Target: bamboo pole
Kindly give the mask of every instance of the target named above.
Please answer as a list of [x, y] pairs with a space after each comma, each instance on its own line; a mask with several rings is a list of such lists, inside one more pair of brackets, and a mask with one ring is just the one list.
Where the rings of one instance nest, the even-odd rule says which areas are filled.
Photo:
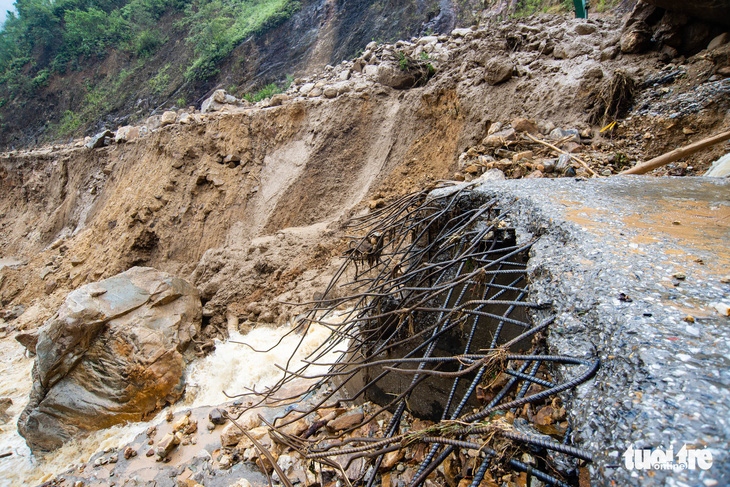
[[724, 141], [730, 139], [730, 130], [711, 137], [707, 138], [684, 147], [675, 149], [669, 152], [626, 170], [619, 173], [619, 175], [644, 174], [652, 170], [672, 162], [683, 157], [690, 155], [706, 148]]
[[576, 161], [584, 167], [593, 177], [599, 176], [589, 167], [587, 163], [576, 156], [560, 149], [554, 145], [541, 140], [537, 138], [526, 132], [525, 135], [534, 141], [547, 147], [559, 153], [565, 154]]

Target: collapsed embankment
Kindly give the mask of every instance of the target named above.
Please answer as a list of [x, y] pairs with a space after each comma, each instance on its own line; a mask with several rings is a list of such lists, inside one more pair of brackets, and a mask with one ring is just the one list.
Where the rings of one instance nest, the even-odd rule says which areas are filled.
[[[722, 95], [729, 85], [711, 73], [728, 58], [717, 54], [730, 46], [665, 65], [656, 53], [643, 56], [620, 54], [620, 24], [616, 19], [572, 20], [542, 15], [526, 21], [458, 29], [450, 36], [429, 36], [384, 46], [370, 45], [361, 56], [309, 78], [298, 79], [285, 95], [251, 106], [225, 107], [219, 112], [189, 114], [126, 143], [93, 149], [77, 144], [6, 153], [0, 157], [0, 251], [4, 258], [17, 258], [27, 264], [2, 268], [0, 299], [10, 325], [5, 333], [39, 326], [51, 315], [70, 290], [141, 264], [192, 278], [207, 304], [204, 314], [218, 334], [225, 334], [225, 323], [285, 321], [293, 311], [276, 301], [304, 302], [327, 281], [327, 261], [346, 247], [332, 236], [340, 221], [369, 198], [374, 208], [384, 196], [402, 194], [442, 178], [475, 177], [489, 168], [499, 167], [510, 177], [545, 177], [556, 155], [538, 144], [525, 152], [515, 140], [515, 128], [549, 139], [556, 134], [563, 149], [578, 154], [603, 174], [613, 174], [629, 163], [706, 134], [724, 123]], [[615, 81], [618, 71], [636, 80], [643, 113], [605, 133], [588, 121], [601, 89]], [[723, 149], [717, 148], [671, 169], [693, 175]], [[408, 80], [410, 66], [428, 66], [430, 80]], [[710, 95], [691, 101], [699, 85]], [[569, 169], [549, 176], [572, 174]]]
[[[324, 288], [336, 266], [336, 257], [347, 248], [342, 225], [352, 214], [382, 205], [384, 199], [426, 186], [440, 178], [474, 179], [488, 169], [512, 177], [541, 177], [585, 174], [576, 162], [560, 170], [556, 155], [537, 143], [527, 147], [517, 133], [527, 131], [581, 157], [602, 174], [612, 174], [636, 160], [701, 137], [726, 123], [728, 81], [711, 71], [726, 58], [707, 54], [665, 65], [657, 55], [637, 56], [620, 54], [617, 20], [568, 21], [555, 17], [539, 17], [528, 21], [458, 30], [450, 36], [429, 36], [388, 46], [370, 46], [362, 56], [295, 83], [284, 96], [252, 106], [234, 105], [213, 113], [173, 114], [174, 121], [160, 127], [147, 127], [142, 136], [127, 142], [89, 150], [82, 143], [4, 154], [0, 157], [0, 256], [23, 261], [0, 270], [0, 288], [5, 336], [35, 329], [53, 314], [69, 291], [141, 264], [189, 278], [202, 292], [204, 342], [197, 344], [200, 355], [211, 349], [211, 339], [261, 323], [284, 322], [299, 310], [286, 303], [305, 303]], [[634, 116], [606, 132], [588, 120], [600, 89], [611, 84], [619, 70], [636, 81], [639, 100]], [[675, 165], [670, 170], [695, 175], [715, 155], [710, 152]], [[417, 79], [407, 72], [411, 63], [426, 70], [427, 79]]]

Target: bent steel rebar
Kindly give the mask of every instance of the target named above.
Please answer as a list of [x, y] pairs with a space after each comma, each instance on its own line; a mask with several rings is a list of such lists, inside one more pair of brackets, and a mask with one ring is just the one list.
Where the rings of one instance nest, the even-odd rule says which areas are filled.
[[[354, 231], [362, 233], [347, 246], [346, 260], [321, 297], [300, 317], [297, 332], [303, 335], [314, 323], [330, 329], [329, 338], [306, 357], [299, 368], [292, 369], [292, 358], [282, 367], [283, 377], [266, 391], [241, 394], [258, 397], [251, 407], [265, 403], [291, 406], [310, 393], [325, 390], [321, 398], [302, 410], [295, 408], [283, 419], [270, 425], [273, 438], [307, 458], [333, 468], [336, 458], [347, 458], [347, 467], [335, 469], [341, 476], [356, 458], [368, 462], [354, 479], [370, 487], [379, 481], [384, 454], [421, 445], [426, 450], [420, 459], [412, 457], [413, 473], [408, 485], [418, 487], [450, 456], [463, 464], [459, 476], [477, 487], [490, 471], [493, 478], [519, 472], [550, 485], [576, 485], [578, 463], [590, 461], [591, 453], [569, 444], [568, 424], [558, 395], [592, 378], [600, 365], [598, 360], [548, 354], [544, 333], [555, 320], [549, 313], [550, 303], [529, 302], [527, 262], [532, 240], [520, 240], [511, 222], [510, 208], [499, 207], [497, 200], [484, 200], [467, 186], [438, 185], [406, 196], [351, 223]], [[363, 412], [362, 420], [340, 431], [329, 431], [323, 418], [315, 418], [316, 412], [337, 403], [372, 402]], [[308, 431], [298, 436], [286, 433], [283, 427], [305, 418], [312, 418]], [[304, 378], [311, 382], [303, 393], [283, 397], [286, 384]], [[404, 426], [404, 418], [420, 417], [427, 426], [419, 430]], [[554, 454], [573, 459], [558, 466], [553, 460]], [[366, 428], [374, 421], [383, 419], [382, 428]], [[367, 435], [348, 436], [356, 430]]]

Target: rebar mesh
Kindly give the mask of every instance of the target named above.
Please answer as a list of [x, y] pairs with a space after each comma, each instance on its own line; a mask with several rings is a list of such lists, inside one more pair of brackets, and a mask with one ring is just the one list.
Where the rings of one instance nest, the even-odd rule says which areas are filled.
[[[315, 404], [270, 427], [278, 440], [312, 460], [345, 471], [352, 461], [364, 457], [370, 465], [357, 480], [369, 487], [379, 482], [381, 463], [386, 453], [419, 445], [426, 449], [408, 485], [418, 487], [449, 457], [456, 458], [461, 451], [473, 451], [459, 477], [477, 487], [489, 470], [497, 475], [517, 471], [531, 476], [551, 485], [577, 484], [576, 464], [590, 460], [591, 454], [569, 445], [569, 433], [545, 416], [543, 408], [560, 411], [558, 395], [593, 377], [600, 362], [548, 354], [543, 332], [555, 321], [549, 314], [550, 303], [528, 302], [526, 264], [532, 241], [519, 242], [511, 222], [510, 211], [464, 187], [442, 188], [438, 191], [426, 190], [405, 196], [377, 211], [353, 221], [353, 230], [365, 236], [353, 240], [342, 265], [323, 297], [302, 316], [300, 330], [315, 322], [332, 330], [329, 339], [308, 356], [303, 367], [292, 371], [287, 363], [282, 379], [272, 388], [255, 393], [260, 401], [292, 403], [328, 384], [329, 390]], [[316, 424], [300, 436], [285, 433], [282, 427], [335, 403], [344, 394], [346, 404], [366, 400], [378, 404], [355, 425], [343, 431], [315, 438]], [[303, 376], [314, 381], [305, 393], [292, 397], [277, 397], [287, 383]], [[433, 419], [434, 424], [420, 430], [402, 431], [401, 420], [410, 415]], [[371, 437], [351, 437], [352, 432], [384, 416], [388, 421]], [[324, 364], [324, 357], [345, 344], [347, 348], [334, 363]], [[329, 365], [328, 373], [308, 374], [311, 365]], [[559, 366], [561, 381], [553, 379]], [[544, 425], [534, 420], [542, 413]]]

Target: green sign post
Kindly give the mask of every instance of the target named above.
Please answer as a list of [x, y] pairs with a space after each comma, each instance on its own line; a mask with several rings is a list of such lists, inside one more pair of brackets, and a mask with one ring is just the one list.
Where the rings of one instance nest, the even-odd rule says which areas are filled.
[[576, 18], [587, 18], [587, 9], [585, 0], [573, 0], [573, 1], [575, 8], [575, 12]]

